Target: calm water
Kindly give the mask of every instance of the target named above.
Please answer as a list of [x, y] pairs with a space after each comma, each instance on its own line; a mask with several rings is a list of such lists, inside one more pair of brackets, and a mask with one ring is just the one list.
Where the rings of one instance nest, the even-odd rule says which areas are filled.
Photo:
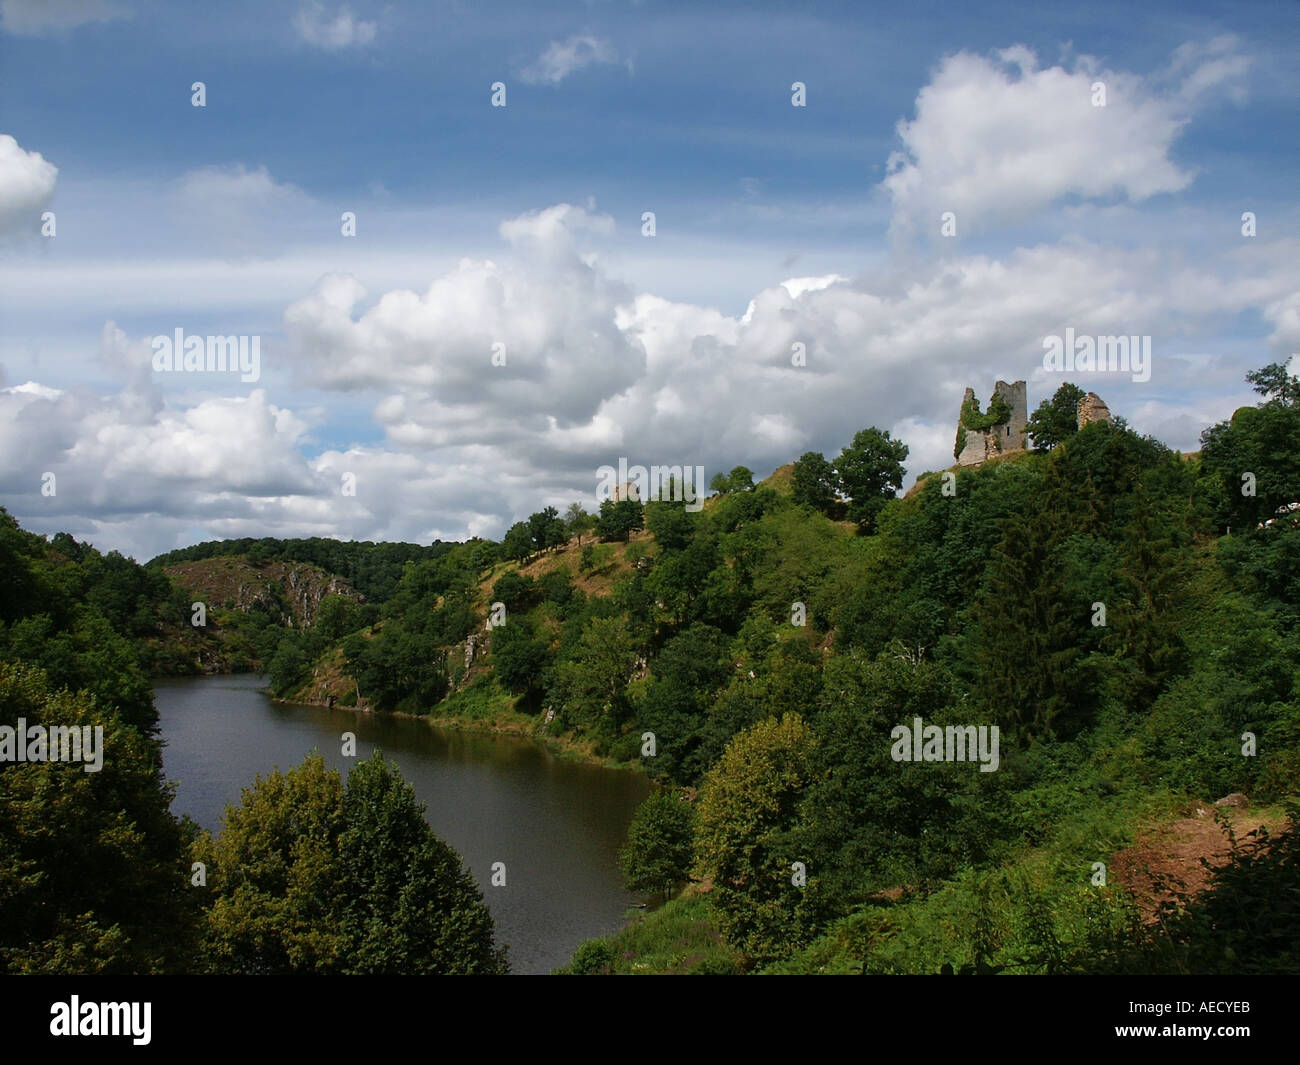
[[[623, 890], [614, 859], [634, 810], [650, 789], [640, 775], [559, 760], [533, 741], [437, 730], [420, 721], [381, 718], [322, 708], [277, 706], [263, 691], [263, 678], [241, 675], [159, 680], [155, 687], [168, 778], [180, 782], [173, 812], [191, 815], [204, 829], [219, 830], [222, 812], [258, 774], [295, 766], [317, 748], [327, 764], [345, 771], [353, 760], [340, 757], [340, 737], [345, 730], [356, 733], [358, 756], [365, 759], [377, 745], [413, 786], [436, 833], [459, 852], [472, 870], [495, 919], [498, 943], [508, 944], [513, 973], [543, 973], [565, 963], [582, 940], [618, 931], [634, 897]], [[498, 861], [506, 863], [507, 886], [490, 887], [491, 865]]]

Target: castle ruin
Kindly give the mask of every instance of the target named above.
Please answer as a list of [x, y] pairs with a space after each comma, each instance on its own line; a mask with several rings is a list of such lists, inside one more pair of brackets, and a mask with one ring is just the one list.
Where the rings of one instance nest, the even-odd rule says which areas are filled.
[[[998, 379], [987, 412], [982, 413], [973, 389], [967, 388], [964, 395], [957, 430], [954, 453], [957, 466], [976, 466], [997, 455], [1024, 450], [1028, 447], [1028, 422], [1026, 381], [1017, 381], [1010, 384]], [[1078, 402], [1076, 415], [1078, 429], [1098, 420], [1113, 424], [1113, 417], [1104, 401], [1095, 393], [1089, 392]]]
[[1079, 401], [1077, 409], [1077, 422], [1079, 430], [1092, 422], [1103, 421], [1113, 424], [1113, 418], [1107, 406], [1096, 393], [1089, 392], [1084, 398]]
[[957, 465], [962, 466], [978, 465], [998, 454], [1026, 449], [1028, 439], [1026, 429], [1028, 423], [1026, 382], [1022, 380], [1010, 383], [998, 379], [987, 413], [981, 413], [973, 388], [966, 388], [959, 419], [956, 444], [954, 449]]

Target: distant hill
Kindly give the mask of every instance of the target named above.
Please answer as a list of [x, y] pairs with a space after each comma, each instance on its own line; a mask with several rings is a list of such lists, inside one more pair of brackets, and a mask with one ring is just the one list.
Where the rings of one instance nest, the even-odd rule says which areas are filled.
[[267, 537], [208, 541], [159, 555], [147, 563], [147, 567], [164, 569], [182, 563], [217, 558], [242, 558], [253, 565], [274, 562], [308, 563], [346, 580], [356, 592], [369, 600], [384, 600], [392, 595], [407, 563], [433, 560], [440, 557], [456, 545], [438, 540], [427, 546], [398, 542], [347, 541], [316, 537], [285, 540]]

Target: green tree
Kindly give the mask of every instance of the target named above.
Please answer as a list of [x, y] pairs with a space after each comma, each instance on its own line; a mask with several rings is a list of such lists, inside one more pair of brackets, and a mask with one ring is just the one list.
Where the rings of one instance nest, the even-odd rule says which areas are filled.
[[754, 476], [753, 471], [742, 465], [738, 465], [731, 470], [728, 476], [728, 487], [731, 492], [750, 491], [754, 489]]
[[595, 524], [595, 516], [587, 512], [579, 501], [569, 504], [563, 519], [569, 536], [576, 537], [580, 547], [583, 534], [591, 530]]
[[1090, 621], [1081, 604], [1070, 603], [1060, 575], [1061, 509], [1044, 498], [1037, 500], [1027, 514], [1012, 516], [1005, 525], [1003, 536], [987, 567], [984, 586], [974, 610], [976, 628], [974, 653], [981, 699], [1003, 726], [1017, 726], [1025, 735], [1044, 738], [1075, 733], [1087, 700], [1078, 667], [1083, 632]]
[[1078, 404], [1087, 394], [1076, 385], [1067, 382], [1061, 385], [1050, 399], [1043, 400], [1035, 410], [1027, 425], [1027, 431], [1036, 450], [1047, 451], [1068, 439], [1078, 431]]
[[500, 602], [511, 612], [524, 611], [531, 605], [537, 590], [536, 583], [527, 575], [512, 570], [501, 576], [492, 587], [492, 598], [494, 602]]
[[311, 663], [304, 651], [301, 639], [297, 634], [290, 633], [282, 637], [268, 667], [269, 680], [272, 691], [282, 696], [300, 683]]
[[618, 616], [610, 618], [592, 618], [568, 656], [558, 667], [558, 681], [553, 696], [566, 720], [610, 737], [616, 736], [628, 712], [627, 686], [636, 657], [634, 642], [624, 617]]
[[169, 810], [175, 787], [164, 781], [160, 746], [85, 693], [52, 692], [41, 670], [0, 662], [0, 724], [14, 730], [22, 717], [31, 738], [37, 726], [102, 729], [99, 770], [87, 772], [83, 763], [64, 761], [0, 762], [0, 973], [124, 974], [184, 971], [194, 944], [198, 888], [190, 888], [184, 831]]
[[637, 809], [629, 826], [626, 845], [619, 852], [619, 864], [629, 891], [660, 893], [666, 898], [677, 885], [689, 879], [692, 857], [694, 810], [682, 795], [669, 792], [656, 792], [648, 797]]
[[612, 975], [616, 958], [614, 948], [604, 939], [592, 939], [580, 944], [574, 953], [567, 970], [568, 975]]
[[276, 770], [244, 790], [239, 805], [226, 807], [221, 834], [214, 839], [206, 833], [194, 844], [194, 859], [206, 865], [210, 903], [205, 912], [203, 954], [213, 972], [248, 974], [341, 971], [346, 953], [347, 932], [332, 920], [343, 907], [335, 862], [342, 825], [342, 781], [337, 771], [327, 770], [318, 754], [286, 774]]
[[838, 502], [837, 477], [833, 466], [820, 452], [810, 451], [803, 454], [794, 464], [792, 478], [793, 499], [796, 503], [807, 505], [824, 514], [830, 514]]
[[502, 551], [507, 559], [521, 563], [532, 554], [534, 544], [528, 524], [521, 522], [517, 522], [508, 529], [502, 544]]
[[695, 517], [685, 509], [685, 502], [656, 502], [647, 505], [645, 514], [647, 525], [657, 544], [664, 549], [671, 551], [680, 550], [689, 544], [695, 533], [696, 523]]
[[382, 973], [386, 974], [503, 973], [505, 956], [493, 946], [491, 919], [478, 889], [456, 853], [432, 833], [410, 786], [378, 754], [350, 770], [347, 783], [316, 754], [284, 775], [277, 770], [244, 791], [240, 806], [228, 806], [219, 837], [202, 836], [194, 846], [195, 857], [207, 864], [211, 902], [205, 914], [204, 951], [213, 971], [245, 974], [302, 973]]
[[533, 546], [538, 551], [542, 551], [551, 546], [552, 530], [559, 518], [558, 510], [552, 506], [547, 506], [542, 511], [536, 512], [528, 517], [528, 527]]
[[1288, 364], [1274, 363], [1247, 374], [1246, 379], [1253, 387], [1255, 391], [1264, 396], [1266, 401], [1279, 403], [1284, 406], [1300, 406], [1300, 378], [1289, 373]]
[[549, 663], [549, 651], [544, 643], [535, 638], [524, 618], [515, 618], [493, 632], [491, 649], [494, 671], [502, 686], [512, 692], [519, 693], [540, 682], [540, 675]]
[[332, 643], [360, 627], [360, 606], [353, 598], [343, 595], [329, 595], [322, 598], [313, 621], [313, 627], [325, 641]]
[[644, 515], [642, 505], [636, 499], [627, 499], [616, 501], [607, 499], [602, 502], [596, 524], [596, 531], [603, 541], [627, 542], [631, 533], [644, 528]]
[[336, 896], [342, 903], [338, 926], [347, 932], [343, 972], [361, 974], [435, 975], [440, 974], [504, 974], [507, 970], [506, 953], [493, 945], [493, 921], [479, 889], [459, 854], [436, 836], [425, 818], [425, 809], [396, 766], [376, 755], [350, 770], [342, 800], [342, 830], [338, 844], [338, 877], [343, 890]]
[[856, 433], [851, 444], [843, 450], [836, 464], [841, 490], [848, 499], [847, 516], [865, 531], [874, 527], [877, 516], [888, 500], [893, 498], [901, 488], [905, 471], [902, 463], [909, 453], [907, 444], [891, 439], [889, 432], [870, 427]]
[[810, 782], [815, 748], [812, 733], [798, 714], [786, 714], [778, 721], [773, 717], [737, 735], [703, 781], [698, 805], [695, 855], [699, 876], [713, 876], [712, 898], [729, 940], [756, 961], [774, 959], [809, 941], [813, 925], [804, 889], [793, 882], [792, 863], [810, 858], [793, 850], [791, 834], [796, 822], [799, 800]]
[[1247, 375], [1257, 390], [1268, 398], [1255, 407], [1240, 407], [1229, 420], [1207, 428], [1201, 435], [1203, 470], [1217, 490], [1216, 508], [1219, 525], [1246, 531], [1275, 518], [1281, 509], [1300, 500], [1300, 411], [1300, 380], [1287, 375], [1285, 367], [1274, 364]]
[[569, 531], [568, 526], [564, 520], [557, 517], [548, 524], [545, 531], [546, 548], [551, 550], [563, 547], [567, 544], [569, 537]]

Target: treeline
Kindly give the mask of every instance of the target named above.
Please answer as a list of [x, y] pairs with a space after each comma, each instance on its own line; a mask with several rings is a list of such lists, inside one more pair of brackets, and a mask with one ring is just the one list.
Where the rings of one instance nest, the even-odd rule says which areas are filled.
[[155, 670], [155, 650], [147, 641], [158, 634], [162, 616], [183, 617], [189, 608], [184, 596], [160, 573], [145, 568], [116, 552], [102, 553], [62, 532], [49, 539], [24, 530], [0, 507], [0, 661], [29, 663], [42, 669], [55, 689], [86, 690], [102, 705], [113, 708], [131, 725], [147, 732], [156, 728], [150, 677]]
[[255, 566], [278, 561], [311, 563], [344, 578], [366, 599], [384, 601], [392, 595], [407, 563], [434, 560], [452, 549], [453, 544], [437, 541], [428, 546], [406, 543], [344, 541], [324, 538], [281, 539], [267, 537], [209, 541], [158, 555], [147, 564], [150, 569], [160, 569], [182, 563], [239, 555]]

